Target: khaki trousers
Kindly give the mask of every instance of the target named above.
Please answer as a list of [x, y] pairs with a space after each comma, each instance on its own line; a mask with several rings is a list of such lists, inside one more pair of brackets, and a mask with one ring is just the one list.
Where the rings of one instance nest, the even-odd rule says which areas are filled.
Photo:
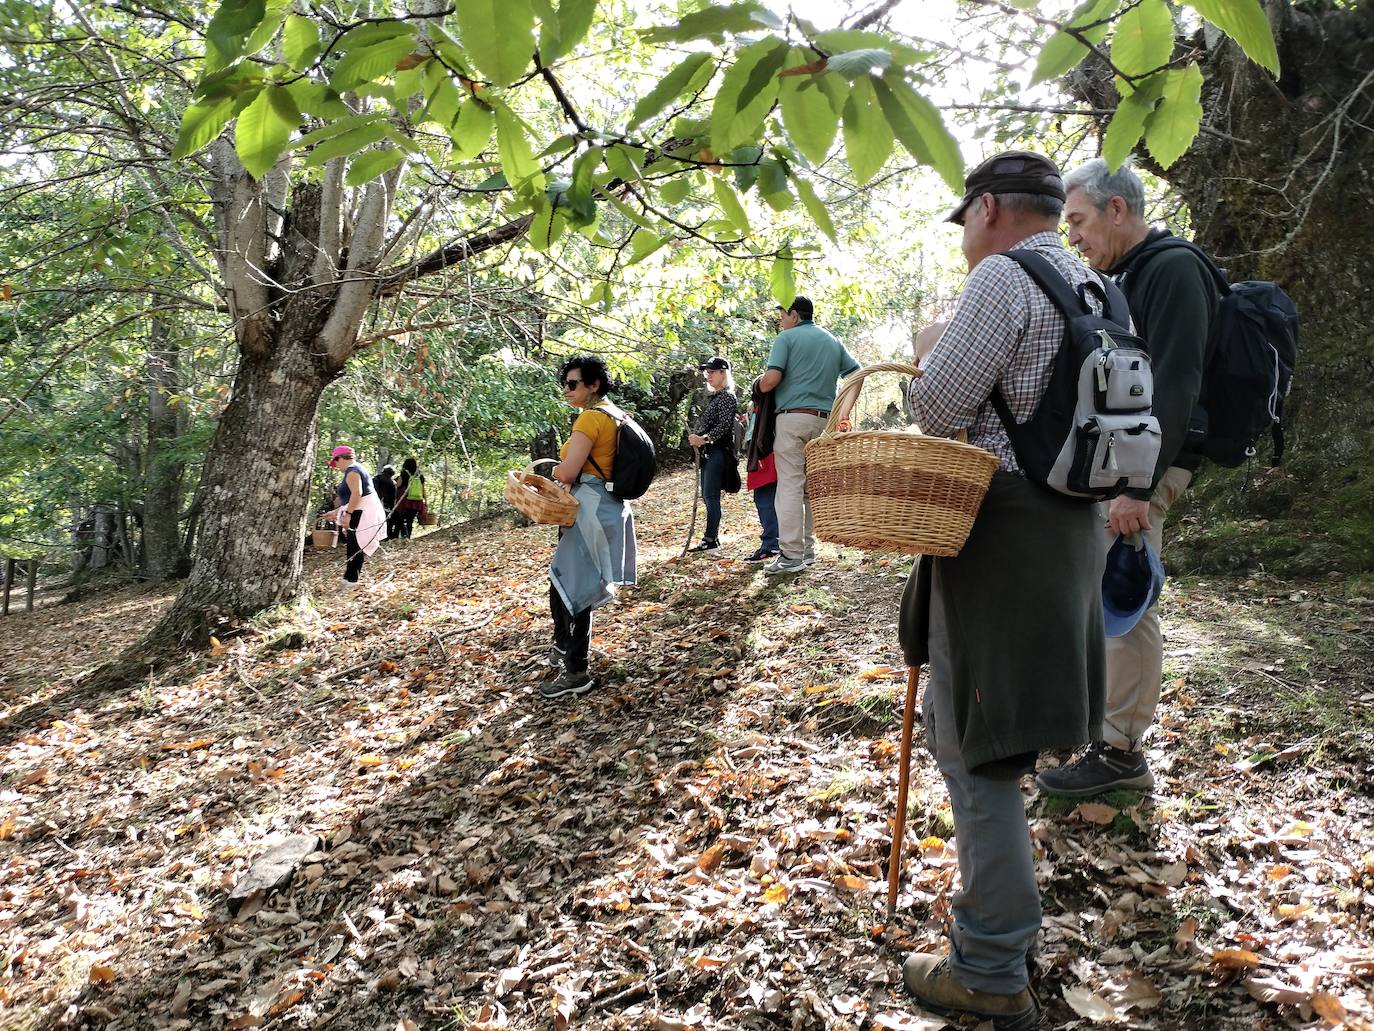
[[777, 490], [775, 504], [778, 522], [780, 552], [786, 558], [801, 559], [814, 554], [816, 547], [810, 508], [805, 495], [805, 444], [819, 436], [825, 427], [827, 419], [813, 415], [789, 412], [777, 416], [775, 423], [774, 455], [777, 474]]
[[[1138, 751], [1144, 734], [1153, 722], [1162, 687], [1163, 643], [1157, 606], [1150, 606], [1130, 632], [1123, 637], [1106, 639], [1106, 695], [1103, 736], [1106, 743], [1120, 749]], [[1192, 472], [1179, 467], [1169, 467], [1150, 500], [1150, 520], [1152, 528], [1146, 536], [1157, 554], [1162, 551], [1163, 531], [1167, 513], [1191, 482]], [[1103, 555], [1116, 538], [1109, 528], [1103, 531]], [[1104, 523], [1108, 506], [1100, 505]]]

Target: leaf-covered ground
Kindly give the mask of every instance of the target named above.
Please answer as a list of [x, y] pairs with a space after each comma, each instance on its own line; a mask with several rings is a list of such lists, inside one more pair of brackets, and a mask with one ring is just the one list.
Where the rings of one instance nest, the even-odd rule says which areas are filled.
[[[691, 497], [690, 479], [673, 476], [640, 506], [641, 584], [596, 618], [593, 649], [602, 688], [577, 701], [541, 702], [550, 530], [492, 522], [390, 546], [369, 564], [370, 592], [337, 594], [341, 552], [310, 557], [314, 609], [274, 613], [122, 695], [82, 696], [73, 679], [135, 637], [171, 599], [167, 591], [114, 591], [0, 622], [0, 955], [0, 1026], [7, 1028], [659, 1028], [940, 1028], [944, 1021], [911, 1008], [900, 992], [900, 954], [940, 947], [953, 876], [948, 805], [933, 764], [917, 749], [899, 918], [887, 944], [872, 933], [882, 921], [903, 679], [893, 620], [908, 562], [829, 548], [806, 575], [778, 583], [738, 559], [754, 547], [748, 495], [728, 500], [724, 556], [677, 560]], [[1152, 798], [1126, 794], [1079, 807], [1027, 793], [1046, 911], [1036, 979], [1049, 1027], [1179, 1028], [1370, 1027], [1374, 1016], [1374, 582], [1340, 579], [1295, 584], [1260, 578], [1171, 582], [1164, 602], [1169, 684], [1149, 756], [1161, 782]], [[254, 862], [276, 846], [295, 874], [283, 891], [249, 890], [276, 878]]]

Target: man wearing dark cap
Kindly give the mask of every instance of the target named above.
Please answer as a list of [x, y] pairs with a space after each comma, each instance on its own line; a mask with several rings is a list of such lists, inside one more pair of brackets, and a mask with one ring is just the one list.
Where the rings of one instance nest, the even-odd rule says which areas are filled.
[[780, 331], [770, 350], [767, 370], [758, 382], [762, 393], [774, 392], [775, 413], [774, 455], [777, 478], [776, 502], [780, 555], [764, 569], [770, 575], [799, 573], [814, 562], [816, 545], [810, 509], [805, 496], [805, 444], [822, 433], [835, 401], [837, 379], [859, 369], [859, 364], [836, 337], [813, 323], [814, 307], [809, 298], [798, 295], [779, 317]]
[[1000, 462], [966, 544], [956, 558], [920, 557], [902, 599], [898, 634], [908, 663], [929, 665], [923, 704], [926, 741], [946, 782], [952, 808], [961, 884], [954, 900], [948, 954], [912, 954], [902, 967], [906, 987], [927, 1009], [979, 1013], [1003, 1031], [1035, 1027], [1039, 1010], [1028, 985], [1028, 959], [1041, 924], [1041, 910], [1020, 783], [1041, 750], [1075, 748], [1099, 735], [1102, 716], [1103, 629], [1094, 507], [1059, 495], [1026, 478], [991, 398], [999, 393], [1017, 423], [1030, 419], [1041, 401], [1065, 326], [1062, 316], [1006, 250], [1031, 250], [1046, 258], [1073, 288], [1095, 277], [1062, 244], [1056, 232], [1065, 196], [1058, 168], [1042, 155], [1013, 150], [990, 158], [967, 175], [965, 194], [948, 219], [963, 227], [963, 249], [970, 271], [948, 326], [919, 334], [914, 351], [923, 374], [910, 382], [909, 397], [917, 423], [930, 435], [967, 436], [969, 443], [993, 453]]
[[721, 493], [732, 469], [735, 485], [729, 490], [738, 491], [738, 473], [735, 467], [736, 457], [733, 452], [733, 441], [738, 405], [730, 362], [722, 356], [714, 356], [698, 366], [706, 378], [708, 398], [695, 432], [688, 434], [689, 443], [699, 450], [700, 492], [706, 511], [706, 525], [702, 540], [689, 551], [701, 554], [715, 554], [719, 549], [719, 530], [722, 516]]

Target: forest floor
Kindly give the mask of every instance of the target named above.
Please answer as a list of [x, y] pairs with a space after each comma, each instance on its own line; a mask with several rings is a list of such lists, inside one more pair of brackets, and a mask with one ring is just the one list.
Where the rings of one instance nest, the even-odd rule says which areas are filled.
[[[880, 941], [904, 676], [893, 622], [909, 560], [826, 548], [807, 574], [777, 581], [739, 559], [755, 546], [748, 495], [728, 499], [722, 556], [678, 560], [691, 496], [690, 477], [673, 475], [639, 507], [640, 584], [595, 617], [597, 690], [577, 700], [542, 702], [550, 529], [499, 522], [457, 527], [385, 549], [367, 564], [368, 591], [337, 594], [342, 552], [308, 557], [313, 605], [269, 614], [123, 694], [83, 695], [75, 679], [137, 636], [171, 600], [170, 590], [116, 589], [0, 622], [0, 1028], [320, 1028], [377, 1031], [453, 1028], [873, 1028], [920, 1031], [946, 1026], [902, 997], [898, 964], [904, 951], [940, 949], [954, 875], [946, 792], [925, 752], [916, 751], [902, 891], [892, 941]], [[1167, 655], [1165, 700], [1148, 752], [1158, 788], [1079, 805], [1041, 797], [1025, 782], [1046, 913], [1035, 975], [1048, 1026], [1237, 1029], [1374, 1025], [1374, 580], [1338, 577], [1299, 583], [1256, 577], [1170, 580], [1162, 605]], [[276, 846], [285, 866], [264, 873], [263, 854]], [[284, 868], [296, 871], [284, 890], [268, 890]]]

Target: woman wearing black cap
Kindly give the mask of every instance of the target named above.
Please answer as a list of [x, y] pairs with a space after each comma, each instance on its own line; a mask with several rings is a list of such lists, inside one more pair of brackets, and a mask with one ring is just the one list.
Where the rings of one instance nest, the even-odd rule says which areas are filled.
[[718, 537], [721, 518], [721, 491], [727, 472], [727, 464], [733, 462], [732, 445], [738, 406], [729, 360], [716, 355], [699, 366], [706, 378], [709, 397], [695, 430], [688, 438], [693, 447], [701, 449], [700, 473], [701, 491], [707, 514], [706, 527], [701, 541], [689, 550], [696, 553], [716, 553], [719, 549]]

